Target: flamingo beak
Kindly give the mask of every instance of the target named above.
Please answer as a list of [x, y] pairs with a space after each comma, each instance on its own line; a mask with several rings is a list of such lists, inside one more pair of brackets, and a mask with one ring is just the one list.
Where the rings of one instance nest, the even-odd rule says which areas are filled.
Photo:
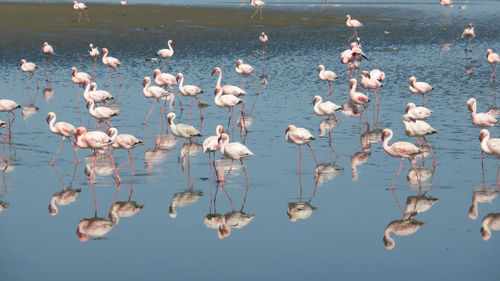
[[385, 137], [385, 133], [383, 132], [382, 131], [381, 140], [384, 141]]
[[86, 106], [87, 108], [88, 110], [90, 106], [90, 102], [87, 102]]
[[220, 136], [217, 141], [217, 142], [219, 145], [222, 138], [222, 136]]
[[46, 119], [46, 122], [49, 123], [50, 121], [50, 115], [48, 115]]
[[212, 74], [211, 72], [212, 76], [217, 72], [217, 69], [213, 69]]
[[285, 135], [288, 134], [289, 130], [289, 128], [287, 128], [285, 132]]
[[472, 112], [473, 111], [471, 106], [469, 104], [468, 106], [468, 110]]

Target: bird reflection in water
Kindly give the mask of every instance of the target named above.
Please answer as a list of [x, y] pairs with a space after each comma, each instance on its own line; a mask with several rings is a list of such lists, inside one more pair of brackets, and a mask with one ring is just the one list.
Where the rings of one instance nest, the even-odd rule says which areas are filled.
[[[428, 168], [423, 166], [419, 166], [419, 167], [412, 168], [408, 171], [407, 180], [408, 184], [412, 184], [411, 185], [420, 183], [419, 182], [419, 178], [422, 183], [423, 183], [427, 181], [428, 179], [433, 177], [435, 172], [435, 168], [432, 170]], [[432, 180], [429, 182], [432, 183]]]
[[[233, 229], [240, 229], [244, 227], [250, 223], [254, 218], [256, 214], [248, 214], [244, 212], [244, 208], [246, 203], [249, 189], [249, 184], [246, 187], [245, 193], [240, 210], [238, 211], [235, 210], [233, 202], [231, 198], [224, 187], [220, 187], [223, 191], [228, 199], [230, 203], [232, 211], [227, 213], [222, 216], [218, 215], [211, 215], [211, 222], [214, 227], [217, 223], [219, 218], [221, 218], [220, 223], [217, 230], [218, 232], [218, 237], [221, 239], [228, 237], [231, 233]], [[214, 211], [215, 209], [215, 197], [214, 199]], [[217, 187], [216, 194], [219, 188]]]
[[189, 152], [187, 156], [188, 160], [187, 163], [188, 163], [187, 167], [188, 187], [189, 188], [182, 192], [175, 193], [172, 199], [169, 209], [169, 214], [171, 218], [177, 218], [177, 212], [176, 207], [184, 207], [192, 204], [196, 202], [203, 195], [203, 191], [197, 191], [193, 190], [194, 182], [191, 178], [190, 173], [190, 157]]
[[[8, 163], [6, 162], [0, 162], [0, 169], [2, 172], [2, 178], [4, 186], [3, 192], [0, 195], [0, 199], [1, 199], [6, 195], [7, 191], [7, 185], [5, 176], [6, 172], [9, 172], [13, 170], [14, 168], [14, 166], [6, 164]], [[10, 205], [10, 204], [1, 200], [0, 201], [0, 213], [6, 210]]]
[[22, 112], [23, 120], [25, 120], [33, 115], [35, 115], [39, 109], [38, 107], [33, 104], [29, 104], [31, 105], [24, 105], [22, 109]]
[[[118, 224], [120, 216], [121, 217], [131, 217], [138, 213], [140, 211], [146, 206], [136, 203], [138, 202], [132, 201], [131, 202], [131, 198], [133, 193], [133, 180], [129, 189], [130, 193], [127, 201], [115, 201], [112, 205], [110, 213], [115, 220], [115, 224]], [[118, 186], [117, 190], [117, 194], [120, 188]]]
[[390, 235], [391, 232], [399, 236], [407, 236], [413, 234], [419, 230], [424, 224], [424, 223], [416, 220], [412, 218], [409, 219], [395, 220], [389, 223], [385, 229], [383, 241], [386, 249], [391, 251], [395, 246], [395, 241]]
[[54, 93], [54, 89], [49, 85], [47, 85], [43, 90], [43, 95], [46, 102], [47, 102], [53, 97]]
[[51, 198], [50, 204], [48, 208], [49, 213], [52, 217], [58, 214], [59, 210], [57, 205], [61, 206], [65, 206], [75, 202], [81, 191], [81, 189], [71, 189], [74, 182], [77, 168], [77, 164], [75, 164], [71, 183], [67, 187], [64, 183], [62, 179], [54, 166], [50, 165], [54, 171], [57, 177], [63, 188], [63, 190], [55, 193], [53, 195]]
[[482, 239], [486, 241], [490, 239], [492, 234], [491, 232], [492, 230], [496, 231], [500, 230], [500, 213], [491, 213], [486, 216], [482, 219], [481, 226], [482, 226], [480, 230], [482, 238]]
[[405, 210], [403, 215], [403, 219], [408, 219], [412, 218], [421, 213], [424, 212], [428, 211], [438, 200], [438, 198], [434, 198], [429, 196], [423, 195], [419, 196], [411, 196], [407, 197], [406, 204], [406, 210]]
[[296, 222], [297, 219], [308, 219], [317, 208], [311, 205], [312, 200], [315, 198], [318, 185], [321, 180], [322, 174], [316, 174], [315, 184], [311, 198], [307, 202], [303, 202], [303, 189], [301, 179], [300, 170], [299, 173], [299, 202], [289, 202], [287, 209], [287, 214], [291, 222]]
[[494, 189], [488, 188], [481, 188], [483, 189], [476, 190], [473, 192], [472, 203], [468, 213], [469, 218], [473, 219], [473, 220], [477, 219], [478, 215], [478, 203], [492, 203], [493, 199], [497, 198], [498, 192], [498, 191]]

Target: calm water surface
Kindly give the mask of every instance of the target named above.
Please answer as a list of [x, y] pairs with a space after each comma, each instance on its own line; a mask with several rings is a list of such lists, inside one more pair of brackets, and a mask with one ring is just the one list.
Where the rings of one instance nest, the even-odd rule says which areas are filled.
[[[472, 126], [465, 102], [470, 97], [476, 97], [479, 112], [496, 105], [497, 89], [488, 85], [492, 68], [485, 60], [486, 48], [498, 50], [500, 29], [494, 24], [500, 5], [495, 2], [461, 3], [450, 9], [433, 4], [332, 8], [332, 17], [343, 17], [347, 12], [358, 18], [370, 16], [378, 22], [369, 22], [359, 31], [364, 51], [371, 60], [363, 62], [363, 68], [384, 70], [387, 77], [382, 90], [378, 123], [373, 103], [368, 110], [369, 128], [357, 118], [338, 114], [340, 121], [332, 132], [333, 140], [330, 148], [328, 134], [320, 135], [321, 118], [313, 114], [313, 95], [324, 95], [329, 87], [316, 76], [318, 63], [334, 71], [341, 77], [335, 82], [334, 103], [343, 104], [349, 100], [346, 67], [339, 62], [339, 53], [348, 47], [344, 35], [352, 35], [345, 25], [296, 25], [284, 28], [273, 28], [259, 25], [237, 26], [231, 29], [184, 26], [159, 30], [55, 30], [51, 33], [3, 31], [0, 45], [1, 97], [15, 100], [25, 108], [32, 103], [40, 109], [33, 115], [23, 115], [19, 109], [13, 127], [12, 145], [7, 147], [8, 165], [3, 165], [1, 201], [10, 205], [0, 213], [0, 258], [3, 280], [162, 280], [167, 279], [190, 280], [225, 278], [232, 280], [315, 279], [366, 280], [370, 278], [396, 280], [497, 280], [500, 233], [493, 232], [490, 240], [482, 241], [480, 230], [482, 217], [500, 211], [499, 199], [477, 205], [477, 219], [469, 218], [474, 191], [486, 188], [495, 197], [498, 159], [485, 157], [486, 180], [483, 184], [480, 160], [479, 129]], [[215, 172], [210, 173], [208, 156], [192, 148], [184, 164], [178, 162], [185, 143], [181, 138], [173, 147], [160, 147], [154, 144], [166, 134], [156, 107], [146, 128], [141, 124], [152, 104], [142, 96], [142, 77], [152, 75], [157, 63], [143, 60], [166, 46], [167, 39], [174, 39], [175, 56], [167, 62], [167, 72], [184, 74], [186, 83], [197, 85], [206, 91], [199, 98], [209, 106], [203, 109], [205, 120], [200, 124], [199, 112], [194, 107], [192, 122], [206, 136], [213, 135], [217, 124], [227, 125], [227, 111], [213, 105], [213, 90], [217, 79], [209, 74], [216, 65], [223, 69], [223, 83], [241, 85], [241, 78], [233, 71], [238, 58], [256, 68], [255, 78], [260, 94], [257, 99], [252, 83], [247, 80], [247, 109], [254, 105], [247, 136], [235, 131], [236, 141], [243, 141], [257, 156], [244, 160], [250, 184], [247, 190], [243, 170], [236, 163], [226, 185], [227, 194], [217, 186]], [[48, 165], [60, 142], [60, 137], [49, 132], [45, 119], [49, 111], [57, 112], [58, 120], [83, 125], [94, 124], [81, 101], [78, 115], [75, 106], [78, 88], [71, 83], [71, 66], [92, 74], [93, 64], [87, 53], [88, 42], [107, 49], [124, 64], [118, 69], [123, 86], [112, 80], [109, 91], [116, 96], [120, 114], [111, 121], [120, 132], [137, 135], [145, 144], [133, 150], [135, 176], [132, 182], [129, 165], [119, 171], [123, 182], [120, 186], [113, 180], [108, 162], [100, 160], [94, 189], [97, 206], [86, 170], [86, 157], [91, 157], [90, 151], [78, 150], [80, 163], [75, 167], [71, 150], [66, 142], [53, 168]], [[425, 224], [413, 234], [406, 236], [391, 235], [395, 241], [394, 249], [387, 250], [382, 239], [389, 223], [403, 219], [406, 202], [418, 194], [418, 187], [406, 178], [411, 168], [405, 163], [393, 194], [389, 189], [401, 161], [385, 154], [379, 139], [381, 129], [392, 128], [395, 140], [415, 141], [405, 136], [401, 117], [408, 102], [422, 103], [422, 98], [408, 92], [408, 78], [413, 75], [433, 85], [435, 90], [427, 95], [428, 105], [435, 113], [427, 120], [439, 133], [428, 138], [433, 146], [437, 164], [434, 172], [430, 156], [423, 165], [432, 175], [423, 184], [424, 196], [438, 199], [431, 208], [412, 219]], [[76, 232], [80, 220], [95, 217], [108, 217], [113, 202], [130, 200], [145, 207], [132, 217], [121, 217], [108, 234], [80, 243]], [[285, 142], [285, 128], [290, 124], [307, 128], [318, 138], [311, 144], [326, 171], [317, 178], [312, 155], [303, 147], [301, 184], [299, 180], [297, 146]], [[39, 50], [43, 41], [49, 41], [55, 48], [49, 79], [45, 81], [42, 66], [36, 73], [42, 88], [37, 91], [33, 84], [26, 90], [26, 76], [18, 68], [22, 57], [43, 66], [44, 61]], [[228, 237], [220, 240], [217, 229], [205, 226], [204, 216], [218, 214], [236, 220], [239, 210], [250, 216], [234, 224]], [[47, 208], [54, 194], [68, 188], [81, 191], [73, 203], [60, 207], [57, 216], [50, 216]], [[470, 21], [475, 25], [477, 35], [472, 44], [472, 53], [466, 58], [461, 32]], [[109, 70], [99, 62], [96, 81], [101, 88], [105, 85]], [[269, 51], [263, 56], [258, 37], [262, 30], [270, 36]], [[306, 214], [292, 222], [286, 210], [299, 205]], [[176, 122], [189, 123], [189, 99], [181, 97], [186, 108]], [[127, 161], [127, 151], [114, 151], [118, 166]], [[361, 142], [367, 131], [373, 132], [375, 142], [368, 147]], [[225, 163], [217, 153], [217, 163], [221, 169]], [[173, 200], [176, 217], [170, 215]], [[201, 145], [203, 137], [193, 141]], [[177, 103], [174, 112], [181, 114]]]

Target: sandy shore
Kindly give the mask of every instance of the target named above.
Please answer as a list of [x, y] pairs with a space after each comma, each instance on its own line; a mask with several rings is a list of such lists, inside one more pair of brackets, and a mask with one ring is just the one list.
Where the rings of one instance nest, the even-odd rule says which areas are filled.
[[[198, 7], [156, 6], [127, 6], [125, 16], [120, 5], [103, 5], [89, 4], [88, 11], [91, 21], [89, 24], [82, 14], [82, 24], [78, 24], [78, 15], [73, 9], [71, 4], [46, 4], [42, 5], [33, 3], [0, 3], [0, 30], [17, 30], [44, 31], [58, 29], [83, 29], [87, 28], [104, 29], [131, 28], [163, 28], [167, 27], [200, 25], [227, 28], [232, 26], [247, 25], [262, 25], [278, 27], [299, 24], [345, 24], [343, 11], [338, 11], [331, 13], [320, 13], [319, 9], [307, 11], [292, 10], [264, 9], [264, 19], [249, 19], [255, 9], [251, 7], [222, 8]], [[367, 21], [368, 19], [359, 18]]]

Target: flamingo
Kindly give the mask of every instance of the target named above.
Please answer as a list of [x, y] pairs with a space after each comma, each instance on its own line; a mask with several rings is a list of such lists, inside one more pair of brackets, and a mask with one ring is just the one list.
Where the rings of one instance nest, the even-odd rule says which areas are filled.
[[496, 135], [493, 129], [495, 125], [500, 123], [496, 118], [500, 116], [500, 112], [498, 109], [494, 108], [490, 109], [487, 113], [477, 113], [476, 110], [476, 101], [474, 98], [470, 98], [466, 103], [468, 107], [469, 111], [471, 111], [471, 116], [472, 124], [474, 125], [482, 128], [491, 127], [494, 134]]
[[491, 237], [491, 230], [497, 231], [500, 230], [500, 213], [491, 213], [484, 217], [481, 223], [481, 227], [480, 231], [482, 236], [482, 239], [486, 241], [490, 239]]
[[182, 95], [191, 97], [191, 98], [190, 121], [191, 119], [192, 110], [193, 106], [193, 101], [195, 97], [198, 101], [200, 113], [200, 118], [203, 119], [204, 117], [201, 110], [201, 102], [197, 96], [198, 94], [203, 93], [203, 89], [202, 91], [199, 87], [192, 85], [185, 85], [183, 84], [184, 80], [184, 77], [182, 73], [178, 73], [177, 76], [177, 82], [181, 81], [180, 82], [179, 85], [179, 89]]
[[403, 117], [403, 122], [405, 126], [405, 132], [407, 136], [412, 137], [416, 137], [418, 142], [418, 138], [421, 137], [423, 138], [423, 143], [427, 143], [434, 162], [433, 163], [433, 167], [436, 168], [436, 161], [430, 144], [427, 140], [425, 136], [437, 133], [437, 130], [431, 127], [427, 122], [421, 120], [417, 120], [410, 118], [406, 113]]
[[478, 203], [491, 203], [494, 198], [498, 195], [498, 191], [493, 189], [481, 189], [479, 190], [475, 190], [473, 193], [472, 201], [472, 205], [469, 210], [468, 214], [470, 218], [474, 220], [477, 219], [478, 213]]
[[346, 21], [346, 26], [350, 28], [354, 28], [354, 34], [347, 40], [349, 41], [353, 39], [355, 37], [357, 37], [357, 28], [359, 28], [363, 26], [363, 24], [357, 20], [356, 19], [352, 19], [350, 15], [346, 15], [345, 17]]
[[289, 125], [286, 130], [285, 132], [286, 140], [287, 142], [297, 144], [299, 149], [299, 176], [301, 172], [301, 157], [302, 159], [301, 145], [306, 144], [310, 149], [313, 155], [316, 164], [316, 168], [318, 167], [318, 163], [316, 159], [314, 151], [309, 144], [310, 141], [315, 140], [315, 138], [307, 129], [303, 128], [297, 128], [297, 127], [293, 125]]
[[418, 107], [413, 103], [408, 103], [406, 107], [406, 115], [408, 115], [411, 119], [418, 120], [426, 120], [429, 116], [433, 114], [433, 111], [432, 111], [425, 107]]
[[183, 107], [177, 92], [173, 86], [177, 84], [177, 80], [175, 76], [169, 73], [162, 73], [160, 69], [155, 69], [153, 75], [154, 80], [155, 78], [155, 83], [159, 86], [163, 86], [171, 88], [174, 92], [179, 102], [181, 112], [183, 111]]
[[119, 85], [120, 87], [122, 84], [120, 81], [116, 68], [117, 67], [121, 65], [120, 61], [116, 58], [112, 57], [108, 57], [108, 54], [109, 52], [107, 48], [102, 48], [101, 53], [102, 55], [103, 53], [102, 62], [102, 63], [110, 68], [110, 74], [108, 79], [107, 86], [109, 86], [110, 81], [113, 71], [115, 72]]
[[172, 199], [171, 204], [169, 208], [169, 214], [171, 218], [176, 218], [177, 214], [175, 207], [184, 207], [192, 204], [196, 202], [203, 194], [200, 190], [196, 192], [191, 190], [185, 190], [187, 191], [176, 193], [175, 193]]
[[237, 63], [235, 71], [243, 76], [243, 82], [242, 87], [244, 90], [245, 82], [245, 75], [249, 75], [254, 86], [256, 90], [257, 95], [259, 95], [259, 92], [255, 84], [252, 76], [251, 75], [252, 72], [255, 72], [254, 68], [248, 64], [244, 64], [242, 60], [237, 60]]
[[107, 220], [104, 218], [96, 217], [92, 217], [94, 218], [90, 218], [82, 219], [79, 223], [76, 232], [80, 241], [83, 242], [88, 241], [89, 236], [95, 236], [100, 237], [106, 235], [116, 224], [116, 218], [114, 218]]
[[384, 231], [384, 236], [383, 241], [385, 246], [387, 250], [392, 250], [395, 245], [395, 241], [390, 235], [391, 231], [392, 232], [397, 235], [401, 236], [405, 236], [413, 234], [424, 225], [424, 223], [413, 219], [406, 219], [402, 220], [397, 220], [390, 222], [387, 226]]
[[170, 126], [172, 132], [174, 136], [183, 138], [188, 139], [192, 142], [192, 138], [198, 136], [202, 136], [202, 134], [192, 126], [184, 124], [174, 124], [174, 120], [176, 117], [175, 113], [171, 112], [167, 115], [168, 122]]
[[[94, 182], [96, 165], [97, 160], [96, 157], [97, 150], [101, 150], [107, 147], [113, 143], [112, 139], [105, 133], [100, 131], [92, 131], [88, 132], [86, 128], [82, 127], [78, 127], [75, 136], [76, 145], [80, 148], [85, 149], [92, 149], [94, 152], [94, 163], [91, 175], [91, 181], [92, 187]], [[117, 182], [120, 184], [121, 180], [117, 172], [113, 157], [108, 151], [104, 150], [111, 160], [112, 165], [116, 178]]]
[[[490, 135], [488, 130], [487, 129], [483, 129], [480, 131], [480, 135], [479, 139], [481, 143], [481, 145], [480, 146], [483, 154], [483, 152], [489, 155], [494, 155], [500, 157], [500, 139], [498, 138], [491, 138], [490, 140]], [[481, 161], [483, 161], [483, 155], [482, 153], [481, 156]], [[484, 178], [484, 168], [483, 170], [483, 180]], [[499, 177], [499, 183], [498, 183], [500, 186], [500, 179]]]
[[[106, 101], [113, 100], [114, 98], [108, 91], [102, 90], [98, 90], [97, 88], [97, 84], [93, 81], [90, 85], [90, 91], [88, 90], [87, 86], [85, 91], [84, 92], [83, 97], [86, 102], [90, 101], [88, 100], [93, 100], [96, 104], [98, 103], [102, 103], [106, 104]], [[90, 82], [91, 81], [87, 80], [86, 83]]]
[[488, 63], [493, 65], [494, 66], [494, 70], [491, 76], [490, 81], [490, 85], [492, 82], [494, 76], [495, 78], [495, 85], [497, 84], [496, 71], [496, 66], [500, 61], [500, 55], [497, 53], [493, 53], [491, 49], [488, 49], [486, 54], [487, 60]]
[[76, 131], [76, 128], [72, 125], [66, 122], [57, 122], [56, 124], [56, 114], [53, 112], [49, 112], [47, 116], [46, 120], [49, 125], [49, 130], [53, 133], [62, 136], [62, 139], [59, 147], [50, 164], [53, 165], [54, 162], [59, 152], [62, 147], [64, 141], [67, 137], [71, 145], [74, 153], [75, 159], [75, 164], [79, 162], [78, 161], [76, 154], [76, 150], [72, 143], [70, 139], [70, 137], [75, 135]]
[[254, 13], [251, 17], [251, 19], [253, 19], [259, 10], [260, 12], [260, 19], [263, 19], [262, 11], [262, 7], [265, 6], [265, 2], [260, 0], [251, 0], [250, 5], [254, 7], [257, 7], [256, 11]]
[[146, 119], [142, 124], [146, 125], [151, 113], [154, 109], [157, 100], [160, 108], [160, 112], [162, 123], [163, 121], [163, 110], [160, 102], [159, 101], [160, 98], [166, 97], [173, 94], [157, 86], [150, 86], [151, 82], [151, 78], [149, 77], [144, 77], [143, 82], [143, 93], [144, 97], [149, 98], [153, 98], [153, 105]]
[[348, 75], [351, 79], [355, 69], [361, 67], [361, 59], [363, 58], [367, 59], [366, 55], [363, 52], [357, 45], [354, 41], [353, 43], [350, 44], [350, 48], [344, 51], [340, 54], [342, 64], [346, 64], [348, 68]]
[[333, 90], [333, 83], [338, 77], [334, 72], [329, 70], [325, 70], [325, 68], [323, 65], [319, 65], [317, 69], [318, 71], [318, 75], [320, 80], [325, 81], [327, 81], [329, 85], [329, 90], [328, 92], [325, 96], [325, 100], [326, 100], [328, 95], [330, 95], [330, 97]]
[[140, 211], [146, 206], [144, 205], [138, 204], [137, 202], [133, 201], [126, 201], [122, 202], [117, 202], [113, 204], [111, 208], [111, 212], [117, 220], [116, 224], [117, 222], [118, 224], [119, 217], [130, 217], [136, 214]]
[[210, 158], [210, 153], [213, 152], [213, 156], [214, 166], [215, 168], [215, 153], [219, 148], [218, 139], [223, 132], [223, 128], [224, 129], [222, 125], [217, 125], [216, 130], [216, 135], [214, 136], [210, 136], [208, 137], [203, 141], [202, 148], [203, 153], [208, 153], [209, 155], [209, 164], [211, 165], [212, 162]]
[[[370, 102], [369, 98], [360, 91], [357, 87], [357, 80], [353, 78], [353, 79], [350, 80], [350, 98], [351, 104], [355, 105], [356, 106], [360, 106], [360, 112], [361, 110], [360, 119], [362, 115], [362, 109], [365, 105], [366, 103]], [[368, 125], [368, 123], [367, 116], [366, 117], [366, 121]]]
[[92, 57], [94, 61], [93, 77], [95, 77], [96, 73], [96, 70], [97, 58], [99, 55], [99, 51], [97, 47], [94, 47], [92, 43], [90, 43], [89, 46], [89, 53], [90, 57]]
[[65, 189], [65, 190], [55, 193], [54, 194], [51, 199], [48, 209], [51, 216], [54, 216], [58, 214], [58, 208], [57, 204], [61, 206], [69, 205], [70, 204], [74, 202], [75, 202], [81, 191], [81, 189]]
[[47, 43], [49, 42], [44, 42], [42, 48], [42, 53], [47, 56], [46, 65], [48, 65], [48, 68], [50, 72], [50, 61], [51, 63], [50, 55], [54, 54], [53, 48], [52, 46]]
[[[233, 120], [233, 129], [234, 127], [234, 107], [235, 107], [242, 112], [244, 111], [244, 100], [241, 99], [233, 95], [223, 95], [223, 91], [222, 88], [218, 87], [215, 90], [214, 94], [215, 96], [214, 101], [217, 106], [223, 108], [230, 108], [230, 115], [229, 122]], [[243, 104], [243, 109], [240, 109], [236, 106], [241, 103]], [[228, 124], [229, 127], [229, 123]]]
[[87, 102], [87, 107], [89, 110], [90, 115], [94, 117], [99, 123], [100, 127], [100, 123], [104, 121], [107, 126], [111, 128], [111, 123], [110, 125], [109, 120], [112, 116], [116, 116], [117, 114], [115, 111], [107, 107], [95, 107], [95, 103], [94, 100], [90, 99]]
[[263, 55], [264, 53], [264, 46], [266, 51], [268, 50], [268, 44], [267, 46], [268, 41], [268, 37], [263, 31], [259, 37], [259, 41], [264, 45], [263, 48]]
[[165, 69], [165, 64], [164, 59], [169, 58], [170, 58], [174, 55], [174, 51], [172, 47], [173, 46], [173, 42], [172, 40], [168, 40], [168, 49], [160, 49], [156, 54], [156, 56], [160, 57], [160, 60], [164, 62], [164, 67]]
[[128, 152], [129, 156], [129, 160], [120, 166], [116, 171], [117, 172], [128, 163], [130, 163], [132, 172], [132, 181], [134, 177], [134, 173], [131, 153], [130, 150], [140, 145], [144, 144], [143, 141], [130, 134], [119, 134], [118, 136], [118, 130], [115, 128], [111, 128], [107, 131], [110, 136], [112, 141], [112, 145], [111, 146], [115, 149], [126, 149]]
[[425, 82], [417, 82], [415, 77], [413, 76], [409, 78], [410, 83], [409, 90], [414, 94], [421, 94], [423, 98], [425, 107], [426, 103], [425, 94], [435, 89], [429, 84]]
[[28, 62], [24, 59], [22, 59], [21, 62], [21, 70], [24, 72], [28, 72], [29, 74], [29, 76], [27, 84], [27, 88], [29, 88], [29, 80], [30, 82], [32, 75], [37, 85], [37, 89], [39, 89], [40, 88], [37, 80], [35, 76], [34, 72], [38, 67], [35, 63], [31, 62]]
[[475, 33], [474, 28], [470, 22], [468, 26], [465, 30], [464, 28], [464, 30], [461, 37], [463, 40], [464, 38], [468, 39], [468, 49], [466, 44], [466, 46], [465, 51], [467, 52], [468, 50], [472, 51], [471, 46], [471, 39], [474, 38], [475, 38]]
[[72, 81], [73, 83], [78, 85], [79, 92], [79, 96], [77, 102], [77, 109], [78, 111], [79, 102], [81, 98], [81, 88], [79, 87], [86, 87], [83, 85], [87, 82], [85, 81], [90, 81], [90, 75], [84, 72], [78, 72], [77, 68], [76, 67], [72, 67]]
[[[229, 143], [229, 137], [226, 133], [222, 133], [218, 139], [221, 154], [227, 158], [231, 159], [231, 166], [221, 185], [223, 186], [232, 169], [233, 164], [234, 160], [240, 160], [241, 165], [242, 165], [248, 188], [249, 183], [244, 164], [242, 159], [247, 157], [251, 157], [255, 156], [246, 146], [238, 142], [233, 142]], [[225, 141], [221, 143], [222, 139]]]
[[122, 7], [122, 15], [124, 16], [126, 15], [125, 8], [127, 4], [127, 1], [125, 0], [121, 0], [120, 3], [120, 4]]
[[314, 108], [314, 112], [319, 116], [328, 116], [330, 120], [333, 115], [336, 121], [337, 119], [334, 114], [337, 112], [342, 111], [342, 106], [339, 106], [329, 101], [325, 101], [324, 103], [322, 97], [317, 95], [316, 97], [315, 95], [313, 102]]
[[381, 84], [379, 80], [371, 77], [369, 72], [367, 71], [362, 71], [361, 74], [361, 80], [360, 84], [362, 88], [367, 89], [372, 89], [374, 90], [384, 86], [385, 85]]
[[216, 88], [221, 88], [223, 92], [222, 94], [225, 95], [232, 95], [237, 96], [244, 95], [248, 94], [245, 91], [238, 87], [233, 85], [225, 85], [221, 87], [222, 70], [218, 67], [215, 67], [212, 72], [212, 76], [216, 73], [220, 74], [219, 75], [217, 82]]
[[[393, 138], [393, 133], [391, 129], [386, 128], [382, 132], [381, 138], [383, 142], [383, 148], [387, 153], [389, 155], [393, 157], [397, 157], [401, 158], [401, 164], [396, 176], [395, 180], [391, 188], [393, 190], [397, 179], [401, 171], [404, 159], [407, 158], [414, 169], [416, 169], [411, 159], [417, 155], [424, 153], [423, 150], [412, 144], [408, 142], [396, 142], [389, 146], [389, 141]], [[419, 181], [420, 184], [420, 178]]]
[[[5, 150], [6, 138], [1, 132], [0, 134], [4, 140], [3, 144], [2, 159], [3, 161], [7, 163], [8, 161], [5, 157]], [[0, 129], [3, 128], [7, 127], [7, 123], [3, 122], [5, 121], [0, 120]]]
[[[7, 99], [1, 99], [0, 102], [0, 112], [9, 112], [9, 121], [8, 125], [9, 129], [9, 143], [11, 140], [11, 127], [16, 117], [15, 113], [13, 111], [16, 109], [21, 108], [21, 106], [15, 102], [11, 100]], [[12, 120], [11, 118], [11, 113], [13, 116]]]
[[88, 22], [90, 22], [90, 20], [87, 11], [87, 7], [84, 3], [76, 1], [73, 1], [73, 8], [78, 14], [79, 12], [79, 16], [78, 23], [82, 22], [81, 21], [82, 10], [83, 11], [84, 11]]

